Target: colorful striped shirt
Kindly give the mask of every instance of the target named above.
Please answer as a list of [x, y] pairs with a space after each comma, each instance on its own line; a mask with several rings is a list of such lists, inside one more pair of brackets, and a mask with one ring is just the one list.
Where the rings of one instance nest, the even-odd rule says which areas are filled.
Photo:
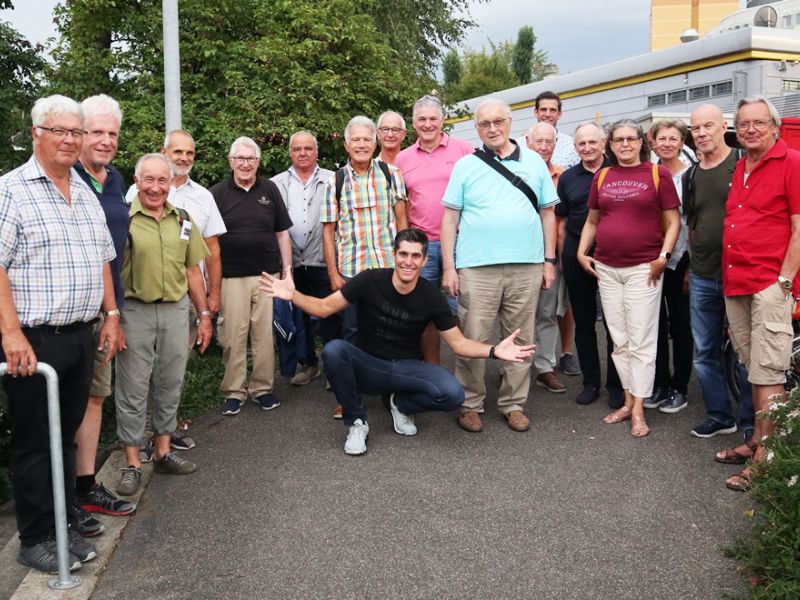
[[360, 177], [353, 169], [348, 161], [345, 167], [345, 176], [340, 199], [336, 198], [335, 173], [327, 182], [320, 217], [321, 223], [336, 223], [338, 269], [343, 276], [352, 277], [367, 269], [393, 267], [392, 250], [396, 228], [394, 208], [397, 202], [406, 201], [406, 190], [401, 172], [395, 166], [388, 166], [393, 182], [390, 194], [384, 174], [374, 158], [366, 174]]
[[31, 327], [47, 324], [55, 326], [90, 320], [96, 317], [103, 299], [103, 263], [113, 261], [116, 256], [104, 213], [96, 196], [73, 169], [70, 173], [70, 203], [66, 200], [45, 173], [37, 159], [33, 155], [28, 162], [0, 178], [0, 266], [7, 272], [18, 317], [22, 326]]

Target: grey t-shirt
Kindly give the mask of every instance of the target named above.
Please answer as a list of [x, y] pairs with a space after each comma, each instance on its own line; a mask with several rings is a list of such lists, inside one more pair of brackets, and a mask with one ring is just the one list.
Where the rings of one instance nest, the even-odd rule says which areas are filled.
[[687, 177], [692, 170], [687, 171], [684, 180], [684, 194], [683, 201], [684, 211], [693, 234], [690, 268], [697, 276], [720, 281], [722, 277], [722, 241], [726, 202], [731, 183], [733, 173], [737, 160], [737, 151], [732, 149], [728, 157], [718, 165], [710, 169], [704, 169], [698, 165], [694, 174], [693, 193], [687, 193]]

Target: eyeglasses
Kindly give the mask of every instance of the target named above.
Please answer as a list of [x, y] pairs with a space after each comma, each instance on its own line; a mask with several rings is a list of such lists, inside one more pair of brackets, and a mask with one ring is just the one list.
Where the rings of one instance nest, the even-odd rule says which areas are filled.
[[477, 128], [483, 130], [489, 130], [493, 126], [498, 129], [499, 129], [511, 118], [507, 117], [488, 121], [483, 121], [476, 124]]
[[89, 132], [81, 129], [67, 129], [56, 127], [52, 127], [37, 126], [38, 129], [49, 131], [54, 136], [59, 139], [64, 139], [68, 135], [74, 139], [79, 140]]
[[622, 137], [620, 138], [612, 138], [612, 143], [623, 145], [627, 143], [627, 144], [632, 145], [637, 142], [641, 141], [641, 138], [635, 137]]
[[749, 130], [752, 125], [757, 131], [765, 131], [768, 127], [771, 121], [767, 120], [755, 120], [753, 121], [741, 121], [736, 124], [736, 129], [739, 131], [745, 131]]
[[231, 156], [230, 159], [236, 163], [240, 163], [253, 164], [259, 162], [259, 157], [251, 156]]
[[383, 134], [387, 134], [391, 133], [392, 134], [397, 135], [401, 132], [405, 130], [404, 129], [396, 127], [381, 127], [377, 129], [379, 130], [378, 131]]

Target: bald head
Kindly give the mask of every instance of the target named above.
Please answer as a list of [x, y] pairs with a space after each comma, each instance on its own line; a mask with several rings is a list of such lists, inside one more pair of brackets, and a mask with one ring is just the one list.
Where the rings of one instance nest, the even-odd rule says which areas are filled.
[[540, 121], [530, 128], [525, 136], [527, 146], [541, 156], [545, 163], [549, 165], [554, 151], [557, 137], [557, 132], [554, 126], [548, 122]]
[[730, 150], [725, 141], [724, 136], [727, 129], [727, 125], [722, 112], [715, 104], [703, 104], [693, 111], [690, 118], [690, 130], [696, 146], [702, 155], [702, 163], [711, 163], [715, 164], [726, 157]]

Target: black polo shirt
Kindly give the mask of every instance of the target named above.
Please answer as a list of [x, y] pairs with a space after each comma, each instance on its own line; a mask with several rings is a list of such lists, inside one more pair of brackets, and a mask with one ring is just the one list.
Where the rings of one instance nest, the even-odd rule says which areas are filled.
[[[568, 234], [579, 238], [584, 224], [588, 215], [588, 196], [595, 174], [587, 169], [580, 162], [561, 174], [556, 191], [561, 202], [555, 206], [555, 213], [558, 217], [567, 219], [566, 227]], [[610, 166], [610, 161], [605, 157], [601, 168]]]
[[227, 230], [219, 239], [223, 277], [243, 277], [260, 275], [262, 271], [273, 273], [281, 271], [282, 264], [277, 241], [276, 233], [288, 230], [293, 225], [278, 188], [271, 180], [258, 176], [250, 190], [245, 190], [237, 185], [232, 177], [216, 184], [209, 189], [215, 200]]

